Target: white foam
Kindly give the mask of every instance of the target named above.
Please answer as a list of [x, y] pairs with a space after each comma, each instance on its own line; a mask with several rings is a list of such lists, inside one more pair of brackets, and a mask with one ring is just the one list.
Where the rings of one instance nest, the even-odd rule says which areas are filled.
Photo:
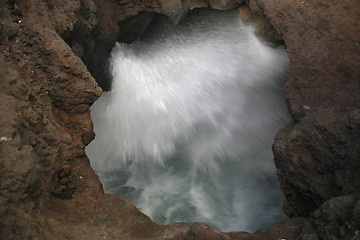
[[[181, 205], [174, 196], [184, 195], [184, 199], [202, 215], [196, 221], [212, 220], [217, 217], [221, 219], [218, 212], [208, 208], [215, 204], [208, 191], [202, 191], [203, 187], [201, 181], [212, 181], [212, 191], [223, 188], [227, 191], [232, 191], [220, 185], [241, 179], [232, 176], [225, 181], [213, 181], [219, 175], [224, 174], [223, 165], [229, 162], [237, 169], [236, 174], [242, 175], [241, 180], [254, 181], [268, 177], [275, 178], [275, 169], [272, 160], [271, 145], [276, 132], [288, 122], [289, 118], [284, 101], [281, 96], [281, 85], [287, 74], [289, 63], [285, 49], [273, 49], [262, 43], [254, 36], [253, 29], [235, 21], [230, 25], [219, 22], [215, 29], [203, 30], [209, 26], [195, 21], [191, 26], [191, 35], [184, 27], [164, 39], [155, 39], [151, 43], [138, 41], [131, 45], [117, 43], [111, 57], [112, 91], [103, 94], [92, 106], [91, 111], [96, 139], [85, 149], [95, 170], [102, 172], [129, 167], [126, 171], [131, 173], [127, 183], [141, 192], [135, 200], [143, 211], [151, 216], [160, 211], [166, 194], [173, 196], [174, 205], [164, 210], [165, 223], [171, 222]], [[166, 161], [175, 155], [180, 155], [189, 170], [178, 174], [158, 173], [159, 169], [167, 171]], [[230, 203], [223, 218], [231, 218], [249, 216], [249, 210], [244, 202], [254, 201], [241, 196], [242, 207], [237, 203]], [[229, 231], [229, 220], [221, 224], [213, 224]], [[208, 174], [208, 180], [199, 180], [199, 171]], [[234, 199], [240, 199], [238, 190], [234, 190]], [[149, 168], [149, 173], [141, 175], [145, 168]], [[241, 189], [244, 184], [239, 182], [237, 187]], [[180, 186], [193, 183], [193, 187]], [[217, 197], [225, 193], [219, 190]], [[247, 194], [254, 197], [260, 194]], [[198, 34], [196, 28], [202, 29]], [[244, 219], [242, 225], [246, 224]]]

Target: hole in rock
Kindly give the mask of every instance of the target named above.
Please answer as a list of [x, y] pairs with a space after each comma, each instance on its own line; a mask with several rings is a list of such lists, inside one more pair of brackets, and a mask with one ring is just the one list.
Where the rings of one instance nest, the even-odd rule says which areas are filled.
[[91, 116], [94, 123], [95, 138], [86, 149], [92, 166], [98, 174], [106, 192], [123, 194], [154, 221], [161, 224], [180, 222], [204, 222], [221, 231], [234, 231], [238, 230], [255, 231], [284, 218], [281, 207], [282, 196], [276, 174], [271, 147], [276, 132], [291, 121], [281, 92], [281, 86], [286, 80], [289, 67], [289, 60], [284, 47], [271, 44], [257, 38], [254, 33], [254, 28], [241, 22], [238, 11], [218, 11], [201, 9], [192, 11], [179, 24], [173, 25], [166, 17], [155, 15], [151, 23], [132, 44], [117, 43], [112, 51], [110, 59], [110, 74], [112, 78], [112, 90], [103, 94], [91, 107]]

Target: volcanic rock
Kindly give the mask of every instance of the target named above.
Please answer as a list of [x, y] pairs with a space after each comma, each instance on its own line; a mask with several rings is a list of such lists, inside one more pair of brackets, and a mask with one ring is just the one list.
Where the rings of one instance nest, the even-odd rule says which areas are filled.
[[[42, 0], [15, 1], [0, 1], [0, 80], [0, 239], [288, 239], [359, 239], [359, 210], [360, 102], [360, 6], [357, 0], [339, 1], [332, 0], [322, 1], [251, 0], [247, 2], [253, 14], [266, 17], [282, 35], [288, 50], [291, 62], [291, 72], [284, 89], [284, 93], [294, 120], [278, 134], [273, 147], [278, 174], [286, 199], [284, 206], [285, 212], [291, 217], [302, 216], [283, 221], [253, 234], [241, 232], [235, 233], [221, 233], [204, 224], [196, 223], [164, 226], [155, 224], [122, 196], [104, 194], [98, 178], [91, 168], [84, 151], [85, 146], [93, 137], [89, 106], [102, 94], [98, 84], [108, 91], [110, 85], [105, 73], [107, 59], [120, 31], [122, 21], [146, 11], [165, 13], [178, 20], [193, 5], [188, 1], [183, 1], [174, 7], [163, 7], [164, 1], [131, 0], [123, 1], [97, 0], [48, 1]], [[67, 193], [61, 198], [63, 190]]]

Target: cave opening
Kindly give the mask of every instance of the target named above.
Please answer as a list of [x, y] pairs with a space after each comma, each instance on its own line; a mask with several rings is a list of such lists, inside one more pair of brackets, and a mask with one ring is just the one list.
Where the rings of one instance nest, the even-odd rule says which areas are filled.
[[112, 51], [108, 63], [109, 75], [111, 79], [111, 90], [103, 94], [92, 106], [91, 113], [96, 137], [85, 150], [107, 193], [121, 193], [154, 221], [161, 224], [169, 224], [177, 222], [204, 222], [221, 231], [247, 230], [252, 232], [285, 218], [281, 208], [283, 198], [276, 175], [271, 148], [275, 133], [291, 121], [281, 91], [282, 84], [286, 81], [289, 65], [287, 53], [278, 34], [261, 18], [253, 19], [239, 15], [239, 10], [223, 11], [204, 9], [194, 9], [175, 26], [166, 16], [154, 13], [145, 13], [121, 23], [118, 42]]

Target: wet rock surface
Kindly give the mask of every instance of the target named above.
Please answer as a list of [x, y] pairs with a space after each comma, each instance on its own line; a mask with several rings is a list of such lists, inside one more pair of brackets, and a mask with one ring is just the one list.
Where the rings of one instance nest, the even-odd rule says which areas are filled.
[[[103, 89], [110, 88], [108, 80], [103, 77], [107, 57], [120, 32], [120, 22], [144, 11], [168, 13], [162, 1], [113, 1], [91, 0], [73, 1], [11, 0], [0, 2], [0, 113], [0, 239], [305, 239], [359, 239], [360, 137], [360, 35], [360, 6], [357, 0], [339, 1], [317, 1], [254, 0], [246, 1], [254, 14], [265, 16], [272, 22], [285, 41], [291, 61], [291, 73], [283, 91], [295, 120], [278, 134], [273, 147], [278, 173], [286, 199], [284, 210], [292, 218], [252, 234], [243, 232], [231, 233], [221, 233], [199, 223], [164, 226], [156, 225], [122, 196], [104, 194], [100, 182], [91, 168], [83, 149], [94, 136], [88, 108], [102, 93], [94, 78]], [[181, 7], [175, 9], [175, 18], [182, 15], [191, 7], [212, 5], [212, 1], [174, 1]], [[241, 1], [215, 1], [219, 3]]]

